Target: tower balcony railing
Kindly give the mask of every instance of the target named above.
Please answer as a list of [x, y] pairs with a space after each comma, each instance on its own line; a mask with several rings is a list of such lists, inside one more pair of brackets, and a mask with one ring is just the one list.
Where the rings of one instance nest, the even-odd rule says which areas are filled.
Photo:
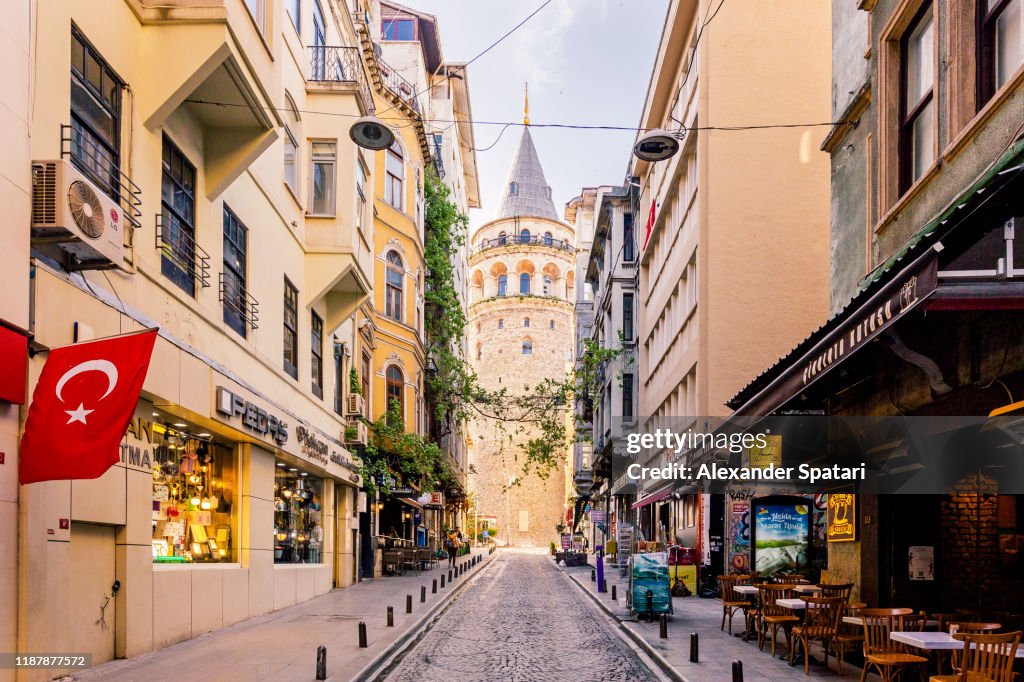
[[383, 85], [387, 88], [418, 113], [420, 113], [420, 109], [418, 101], [416, 98], [417, 92], [416, 88], [409, 80], [404, 77], [393, 67], [388, 64], [382, 59], [378, 57], [377, 62]]
[[567, 252], [575, 251], [575, 244], [569, 240], [557, 239], [541, 235], [521, 236], [505, 236], [484, 240], [471, 249], [471, 256], [492, 249], [510, 246], [529, 245], [539, 245]]
[[310, 53], [310, 81], [326, 83], [347, 83], [355, 85], [367, 110], [373, 110], [374, 106], [368, 82], [359, 49], [355, 47], [338, 46], [314, 45], [309, 47]]

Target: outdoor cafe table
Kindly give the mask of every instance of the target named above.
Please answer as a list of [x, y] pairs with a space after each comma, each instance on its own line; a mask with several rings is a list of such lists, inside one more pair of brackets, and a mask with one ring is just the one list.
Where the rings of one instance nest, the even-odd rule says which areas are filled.
[[733, 588], [735, 592], [745, 595], [758, 595], [758, 587], [753, 585], [738, 585]]
[[[844, 616], [842, 620], [844, 623], [856, 625], [863, 625], [863, 619], [859, 616]], [[938, 620], [929, 619], [925, 621], [925, 627], [938, 627]], [[937, 634], [935, 633], [911, 633], [914, 634]]]
[[[894, 641], [909, 645], [919, 649], [928, 650], [955, 650], [963, 648], [964, 642], [956, 639], [946, 632], [920, 632], [914, 631], [910, 632], [892, 631], [889, 638]], [[1016, 658], [1024, 658], [1024, 648], [1017, 647]]]
[[750, 641], [746, 629], [747, 619], [747, 615], [750, 607], [753, 605], [749, 598], [758, 595], [758, 587], [751, 585], [738, 585], [733, 587], [733, 590], [748, 599], [748, 605], [743, 608], [745, 628], [743, 632], [736, 633], [735, 636], [744, 638], [745, 641]]

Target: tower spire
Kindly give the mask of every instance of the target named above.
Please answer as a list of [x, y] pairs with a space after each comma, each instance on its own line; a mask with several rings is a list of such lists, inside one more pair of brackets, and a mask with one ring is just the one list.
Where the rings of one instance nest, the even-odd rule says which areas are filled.
[[524, 84], [524, 115], [523, 122], [527, 127], [530, 123], [529, 114], [528, 91], [528, 82]]

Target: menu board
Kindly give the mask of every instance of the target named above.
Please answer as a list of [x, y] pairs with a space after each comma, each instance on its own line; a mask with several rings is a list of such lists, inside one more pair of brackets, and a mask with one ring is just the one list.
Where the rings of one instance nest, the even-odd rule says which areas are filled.
[[763, 576], [769, 576], [777, 572], [793, 572], [808, 567], [811, 536], [811, 500], [803, 497], [787, 496], [771, 496], [752, 499], [752, 567]]

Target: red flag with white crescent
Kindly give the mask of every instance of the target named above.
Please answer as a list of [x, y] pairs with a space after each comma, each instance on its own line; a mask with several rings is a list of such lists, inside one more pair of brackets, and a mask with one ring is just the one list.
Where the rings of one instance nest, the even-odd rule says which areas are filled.
[[134, 413], [148, 369], [158, 331], [153, 329], [136, 333], [51, 349], [34, 391], [19, 452], [19, 482], [23, 484], [49, 480], [96, 479], [119, 461], [119, 445]]
[[652, 199], [646, 229], [646, 233], [644, 243], [644, 249], [645, 249], [652, 232], [656, 217], [656, 203], [652, 197]]

